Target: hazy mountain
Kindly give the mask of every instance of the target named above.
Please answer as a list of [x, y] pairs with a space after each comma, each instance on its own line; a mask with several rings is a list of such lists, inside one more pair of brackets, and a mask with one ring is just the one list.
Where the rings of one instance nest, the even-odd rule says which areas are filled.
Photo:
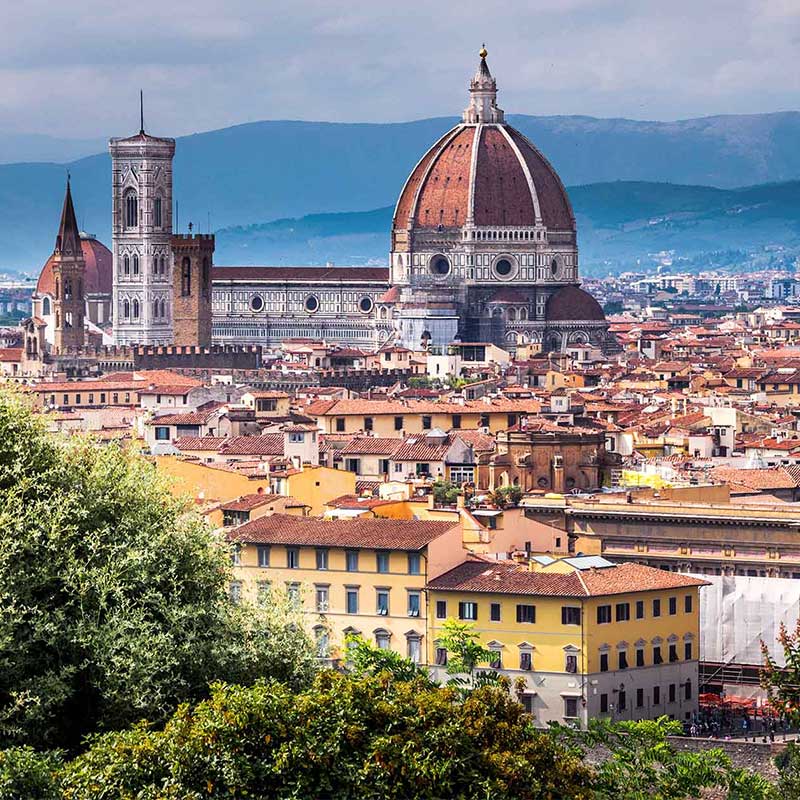
[[0, 134], [0, 163], [33, 162], [50, 162], [65, 163], [97, 153], [107, 147], [107, 141], [101, 138], [87, 139], [69, 139], [40, 134]]
[[[683, 257], [737, 250], [752, 252], [770, 245], [784, 245], [795, 255], [800, 247], [800, 180], [734, 190], [644, 182], [614, 182], [571, 187], [569, 191], [578, 221], [582, 264], [586, 273], [623, 268], [660, 250], [674, 250]], [[263, 224], [225, 228], [217, 232], [217, 258], [220, 263], [237, 264], [280, 263], [362, 263], [386, 261], [393, 206], [366, 212], [311, 215], [296, 219], [283, 219]]]
[[[343, 124], [281, 121], [253, 123], [179, 138], [175, 163], [175, 183], [181, 228], [191, 219], [199, 230], [214, 229], [324, 212], [360, 211], [392, 204], [417, 159], [456, 120], [442, 118], [395, 124]], [[800, 112], [778, 114], [716, 117], [665, 123], [571, 117], [509, 116], [510, 121], [532, 139], [550, 159], [568, 185], [614, 180], [661, 181], [729, 187], [800, 178]], [[0, 164], [0, 267], [37, 270], [51, 250], [63, 194], [66, 166], [52, 163]], [[110, 159], [105, 153], [70, 163], [77, 213], [82, 226], [107, 241], [110, 237]]]

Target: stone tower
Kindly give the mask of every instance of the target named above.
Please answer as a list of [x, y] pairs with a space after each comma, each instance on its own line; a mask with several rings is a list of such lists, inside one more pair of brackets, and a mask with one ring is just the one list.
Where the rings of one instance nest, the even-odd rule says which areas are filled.
[[139, 134], [126, 138], [112, 138], [108, 144], [112, 159], [112, 182], [113, 323], [114, 339], [117, 344], [169, 344], [173, 339], [171, 302], [172, 272], [170, 250], [173, 192], [172, 162], [175, 150], [175, 139], [154, 137], [144, 131], [143, 114]]
[[84, 346], [84, 298], [85, 264], [71, 193], [70, 183], [68, 179], [60, 223], [53, 254], [52, 269], [54, 285], [53, 309], [54, 327], [53, 349], [56, 354]]
[[172, 294], [174, 345], [195, 345], [206, 347], [211, 345], [212, 330], [211, 275], [215, 245], [214, 234], [174, 235], [171, 240], [173, 268]]

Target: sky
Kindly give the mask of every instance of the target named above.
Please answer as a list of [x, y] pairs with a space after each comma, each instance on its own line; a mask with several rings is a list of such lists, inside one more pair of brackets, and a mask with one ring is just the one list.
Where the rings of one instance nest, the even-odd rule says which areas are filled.
[[337, 0], [137, 0], [123, 4], [101, 1], [0, 0], [4, 27], [0, 63], [0, 133], [85, 138], [125, 135], [138, 129], [138, 91], [144, 89], [147, 128], [156, 134], [175, 136], [264, 119], [294, 119], [340, 121], [398, 121], [459, 114], [466, 104], [466, 89], [484, 40], [500, 92], [498, 104], [509, 113], [568, 114], [662, 120], [731, 113], [753, 113], [800, 109], [800, 0], [506, 0], [440, 0], [436, 1]]

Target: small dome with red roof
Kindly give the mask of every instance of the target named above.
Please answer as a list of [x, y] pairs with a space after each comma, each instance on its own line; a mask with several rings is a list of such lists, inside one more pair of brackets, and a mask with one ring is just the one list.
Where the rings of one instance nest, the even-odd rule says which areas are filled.
[[545, 311], [545, 319], [549, 322], [585, 321], [605, 321], [605, 315], [598, 301], [587, 292], [574, 285], [568, 285], [561, 288], [549, 298]]
[[[84, 288], [85, 294], [98, 294], [111, 295], [113, 282], [113, 262], [111, 250], [94, 237], [81, 231], [80, 235], [82, 252], [85, 263], [85, 279]], [[53, 265], [54, 256], [51, 255], [42, 269], [36, 287], [36, 294], [40, 296], [47, 295], [53, 296], [54, 290]]]

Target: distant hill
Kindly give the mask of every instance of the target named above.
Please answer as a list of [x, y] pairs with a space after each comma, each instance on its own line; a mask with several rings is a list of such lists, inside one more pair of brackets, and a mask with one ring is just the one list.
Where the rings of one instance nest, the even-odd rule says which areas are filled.
[[[787, 245], [794, 254], [800, 246], [800, 181], [756, 186], [737, 190], [724, 190], [710, 187], [622, 181], [571, 187], [569, 191], [578, 221], [581, 261], [587, 273], [618, 269], [657, 251], [674, 249], [686, 256], [735, 250], [749, 251], [773, 244]], [[365, 263], [386, 261], [393, 206], [371, 211], [313, 215], [255, 225], [224, 228], [217, 232], [217, 256], [220, 263], [237, 264], [280, 263]]]
[[[360, 211], [391, 205], [417, 159], [456, 118], [437, 118], [397, 124], [349, 124], [281, 121], [253, 123], [179, 138], [175, 166], [175, 182], [181, 228], [191, 219], [199, 230], [206, 230], [209, 218], [213, 229], [318, 213]], [[800, 179], [800, 112], [714, 117], [667, 123], [581, 117], [537, 117], [511, 114], [509, 121], [530, 137], [550, 159], [568, 186], [620, 180], [665, 182], [723, 187]], [[67, 166], [53, 163], [0, 164], [0, 267], [37, 270], [52, 248]], [[105, 153], [71, 162], [77, 214], [83, 227], [107, 242], [110, 237], [110, 159]]]
[[73, 139], [41, 134], [21, 134], [0, 133], [0, 163], [35, 162], [48, 162], [65, 163], [100, 152], [107, 146], [107, 141], [100, 137], [89, 139]]

